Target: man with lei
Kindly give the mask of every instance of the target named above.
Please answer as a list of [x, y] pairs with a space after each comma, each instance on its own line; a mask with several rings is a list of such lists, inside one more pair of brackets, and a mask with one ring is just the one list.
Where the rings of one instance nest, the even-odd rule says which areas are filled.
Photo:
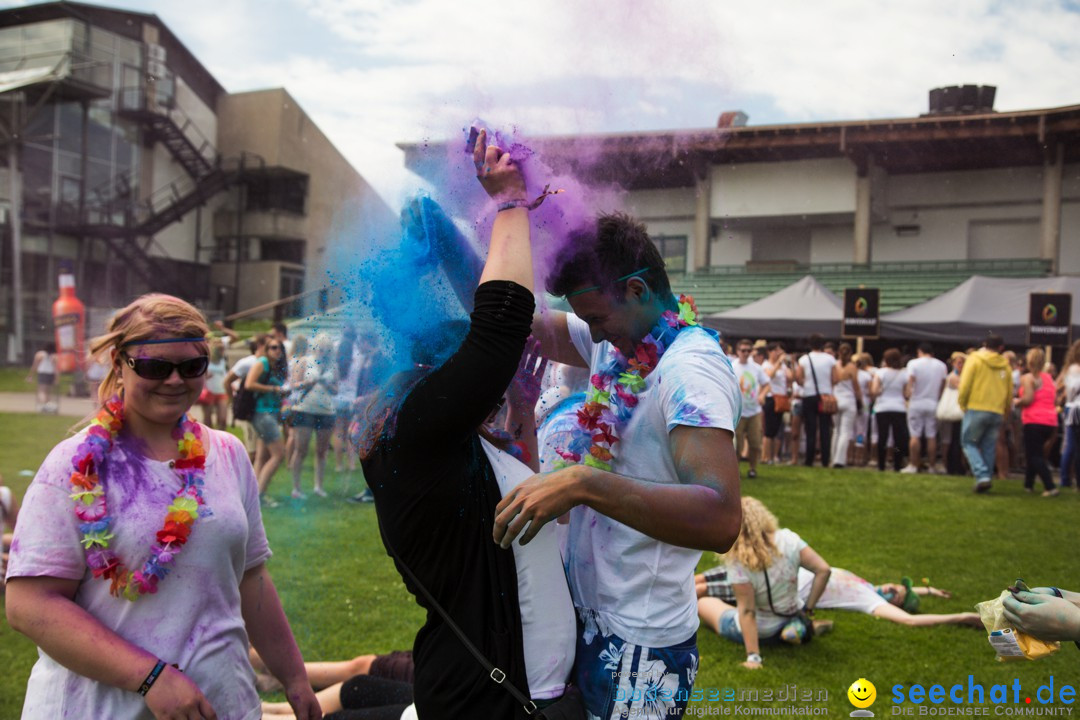
[[737, 536], [741, 519], [738, 467], [732, 439], [742, 406], [738, 383], [714, 331], [700, 327], [692, 297], [673, 297], [660, 255], [642, 224], [622, 214], [601, 216], [595, 227], [570, 237], [546, 282], [549, 293], [565, 296], [575, 313], [546, 312], [534, 320], [533, 334], [542, 342], [544, 354], [557, 362], [590, 367], [591, 377], [585, 400], [577, 412], [577, 427], [565, 445], [556, 449], [564, 467], [533, 478], [502, 499], [494, 528], [495, 540], [506, 548], [516, 539], [527, 543], [543, 524], [569, 513], [569, 532], [564, 558], [579, 622], [575, 680], [582, 689], [591, 718], [682, 716], [698, 669], [696, 600], [692, 574], [703, 550], [726, 552]]

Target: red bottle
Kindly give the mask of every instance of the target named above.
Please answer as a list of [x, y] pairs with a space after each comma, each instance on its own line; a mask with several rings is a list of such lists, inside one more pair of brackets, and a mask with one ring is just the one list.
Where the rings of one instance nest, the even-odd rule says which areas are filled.
[[58, 373], [71, 373], [84, 368], [85, 307], [75, 294], [75, 277], [70, 271], [62, 270], [59, 279], [60, 295], [53, 305], [53, 315], [57, 353]]

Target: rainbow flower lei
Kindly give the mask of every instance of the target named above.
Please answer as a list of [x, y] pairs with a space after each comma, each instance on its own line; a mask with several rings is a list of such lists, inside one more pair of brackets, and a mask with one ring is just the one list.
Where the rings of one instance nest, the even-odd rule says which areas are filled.
[[70, 479], [74, 504], [86, 560], [95, 577], [111, 581], [110, 594], [133, 602], [146, 594], [156, 593], [158, 582], [168, 574], [170, 565], [188, 539], [193, 525], [200, 514], [210, 514], [203, 497], [206, 453], [201, 442], [201, 427], [185, 414], [171, 434], [177, 440], [180, 458], [173, 464], [182, 482], [182, 487], [168, 508], [162, 529], [156, 533], [156, 541], [141, 570], [130, 571], [108, 546], [115, 535], [111, 530], [113, 519], [109, 514], [105, 492], [98, 475], [98, 469], [114, 445], [116, 437], [123, 425], [123, 404], [119, 397], [113, 397], [90, 423], [86, 437], [77, 449], [73, 462], [74, 471]]
[[578, 463], [611, 472], [615, 444], [619, 442], [618, 431], [625, 426], [639, 402], [638, 395], [646, 388], [646, 379], [656, 367], [661, 357], [683, 329], [698, 326], [696, 304], [691, 296], [683, 294], [679, 296], [678, 311], [665, 311], [655, 327], [636, 347], [633, 358], [625, 358], [617, 349], [612, 348], [610, 362], [599, 372], [592, 375], [583, 406], [577, 410], [577, 423], [566, 447], [555, 449], [561, 460], [554, 462], [555, 470]]

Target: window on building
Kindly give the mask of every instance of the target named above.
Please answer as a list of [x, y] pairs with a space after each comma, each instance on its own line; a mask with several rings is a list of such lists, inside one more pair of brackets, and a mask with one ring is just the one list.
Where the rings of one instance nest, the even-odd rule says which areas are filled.
[[665, 262], [665, 266], [669, 272], [685, 272], [687, 260], [687, 248], [688, 238], [684, 235], [660, 235], [652, 238]]
[[304, 215], [308, 181], [308, 175], [290, 175], [288, 176], [257, 176], [248, 180], [246, 186], [247, 201], [246, 206], [248, 211], [267, 210], [279, 210]]
[[264, 260], [272, 260], [300, 264], [304, 263], [306, 241], [300, 240], [261, 239], [260, 259]]

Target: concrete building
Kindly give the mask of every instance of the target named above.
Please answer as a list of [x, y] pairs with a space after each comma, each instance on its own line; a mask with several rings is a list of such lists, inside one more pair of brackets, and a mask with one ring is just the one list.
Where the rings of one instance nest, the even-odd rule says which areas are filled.
[[[343, 212], [384, 224], [391, 212], [283, 88], [230, 95], [157, 16], [70, 2], [55, 2], [0, 11], [0, 140], [3, 144], [0, 192], [4, 238], [0, 262], [0, 357], [13, 361], [52, 337], [50, 306], [56, 295], [57, 268], [62, 264], [74, 267], [79, 296], [91, 310], [90, 333], [112, 309], [149, 290], [176, 293], [212, 314], [229, 314], [321, 288], [325, 280], [324, 254], [334, 218]], [[299, 304], [275, 309], [278, 314], [299, 314]]]
[[[909, 118], [760, 126], [747, 125], [743, 113], [723, 113], [718, 128], [540, 139], [535, 146], [553, 166], [626, 189], [625, 209], [645, 221], [663, 254], [677, 291], [693, 292], [703, 312], [714, 312], [741, 305], [783, 288], [809, 272], [835, 291], [860, 284], [881, 288], [883, 310], [899, 309], [943, 292], [975, 274], [1014, 276], [1080, 273], [1080, 106], [1013, 112], [994, 112], [992, 87], [960, 86], [932, 91], [930, 112]], [[423, 145], [403, 145], [409, 169], [423, 173]]]

